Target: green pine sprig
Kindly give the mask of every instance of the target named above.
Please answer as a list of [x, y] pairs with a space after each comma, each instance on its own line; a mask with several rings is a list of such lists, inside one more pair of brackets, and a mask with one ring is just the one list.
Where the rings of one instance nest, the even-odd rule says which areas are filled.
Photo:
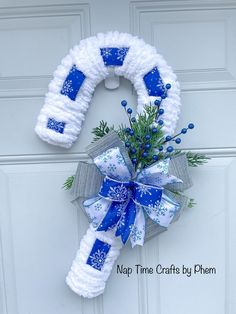
[[109, 127], [107, 122], [106, 122], [102, 120], [101, 122], [100, 120], [99, 126], [92, 129], [92, 134], [94, 134], [93, 142], [94, 141], [96, 141], [101, 138], [107, 134], [112, 130], [114, 130], [114, 126]]
[[193, 198], [190, 198], [188, 204], [188, 208], [193, 208], [196, 204], [197, 206], [197, 204]]
[[192, 167], [196, 167], [204, 164], [207, 163], [210, 158], [205, 155], [197, 153], [194, 153], [190, 151], [189, 150], [186, 154], [187, 159], [188, 161], [188, 165]]
[[75, 176], [73, 175], [69, 177], [68, 177], [64, 183], [62, 187], [63, 189], [67, 190], [71, 189]]
[[210, 161], [210, 157], [207, 156], [203, 154], [195, 153], [194, 153], [190, 151], [186, 152], [178, 149], [176, 149], [170, 154], [170, 158], [176, 157], [177, 156], [181, 154], [185, 154], [187, 158], [188, 164], [188, 166], [192, 167], [196, 167], [204, 164], [208, 162], [209, 159]]
[[[154, 162], [153, 157], [158, 149], [162, 144], [164, 140], [164, 134], [162, 130], [162, 126], [158, 125], [154, 128], [153, 126], [158, 114], [158, 106], [146, 105], [143, 113], [137, 115], [136, 119], [131, 119], [128, 113], [129, 124], [129, 128], [122, 125], [119, 128], [118, 133], [121, 139], [126, 145], [129, 156], [131, 160], [136, 160], [135, 164], [137, 168], [141, 169], [149, 165]], [[158, 153], [158, 158], [160, 159], [164, 157], [162, 153]], [[148, 150], [145, 145], [149, 145]], [[152, 130], [155, 129], [155, 132]], [[132, 133], [129, 131], [132, 130]], [[144, 157], [144, 153], [146, 154]]]

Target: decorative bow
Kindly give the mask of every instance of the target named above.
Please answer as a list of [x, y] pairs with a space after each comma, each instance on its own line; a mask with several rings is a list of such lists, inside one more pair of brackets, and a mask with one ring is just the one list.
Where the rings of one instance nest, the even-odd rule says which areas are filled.
[[[148, 216], [154, 223], [166, 228], [171, 222], [181, 208], [180, 204], [175, 199], [168, 196], [164, 187], [173, 185], [175, 186], [183, 185], [183, 181], [175, 176], [168, 173], [170, 163], [170, 159], [166, 159], [156, 163], [142, 170], [135, 175], [133, 167], [126, 151], [123, 147], [123, 143], [117, 139], [117, 135], [113, 134], [108, 142], [109, 144], [114, 136], [118, 142], [113, 141], [114, 145], [120, 145], [110, 148], [106, 143], [105, 147], [109, 149], [104, 150], [97, 145], [89, 151], [94, 163], [93, 168], [93, 173], [96, 178], [100, 177], [100, 182], [93, 181], [91, 180], [90, 185], [99, 186], [96, 196], [88, 199], [83, 202], [84, 209], [96, 230], [101, 231], [114, 230], [116, 236], [120, 238], [125, 245], [129, 237], [133, 248], [136, 245], [143, 245], [145, 236], [145, 216]], [[77, 174], [78, 179], [73, 182], [75, 186], [81, 178], [81, 173]], [[177, 190], [182, 190], [178, 186]], [[91, 177], [87, 180], [94, 179]]]

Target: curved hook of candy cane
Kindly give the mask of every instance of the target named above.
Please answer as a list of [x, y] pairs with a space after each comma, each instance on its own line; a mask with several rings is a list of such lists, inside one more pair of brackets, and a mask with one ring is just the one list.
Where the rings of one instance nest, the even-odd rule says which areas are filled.
[[123, 76], [132, 82], [137, 92], [138, 98], [137, 112], [140, 113], [144, 110], [144, 106], [154, 102], [162, 89], [164, 93], [166, 84], [171, 84], [171, 88], [168, 90], [167, 97], [162, 100], [161, 106], [166, 111], [162, 117], [164, 124], [163, 130], [168, 134], [173, 134], [178, 119], [180, 103], [179, 91], [180, 91], [178, 82], [175, 75], [162, 56], [157, 53], [155, 48], [147, 44], [142, 40], [127, 33], [109, 32], [105, 34], [102, 34], [82, 40], [79, 45], [75, 46], [63, 60], [54, 73], [54, 77], [49, 86], [44, 105], [39, 115], [35, 129], [40, 138], [49, 143], [55, 145], [70, 148], [77, 138], [81, 130], [83, 121], [94, 91], [97, 85], [103, 80], [110, 76], [111, 66], [116, 76]]

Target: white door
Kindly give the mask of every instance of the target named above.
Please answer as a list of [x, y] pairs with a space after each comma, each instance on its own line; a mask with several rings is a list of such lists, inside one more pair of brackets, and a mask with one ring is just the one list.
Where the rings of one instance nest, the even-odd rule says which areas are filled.
[[[236, 274], [235, 266], [236, 222], [235, 190], [236, 178], [236, 119], [236, 1], [144, 1], [136, 2], [125, 0], [92, 0], [84, 1], [46, 0], [34, 1], [0, 0], [0, 7], [0, 223], [1, 238], [0, 245], [0, 314], [111, 314], [125, 313], [156, 314], [236, 314], [235, 284]], [[177, 73], [182, 87], [182, 108], [179, 128], [192, 120], [196, 125], [196, 129], [184, 138], [182, 148], [203, 152], [213, 158], [207, 165], [190, 171], [195, 185], [188, 193], [198, 202], [195, 207], [184, 212], [180, 220], [172, 225], [168, 231], [146, 243], [144, 247], [131, 250], [127, 245], [117, 263], [132, 267], [139, 263], [146, 267], [161, 264], [167, 267], [171, 265], [191, 267], [195, 264], [216, 268], [216, 274], [178, 275], [132, 275], [128, 278], [113, 271], [104, 295], [92, 300], [82, 299], [69, 290], [64, 281], [82, 236], [87, 228], [88, 223], [83, 213], [77, 211], [71, 203], [69, 193], [60, 188], [68, 175], [74, 174], [78, 160], [85, 160], [84, 148], [92, 139], [91, 130], [102, 119], [116, 125], [124, 121], [124, 116], [119, 104], [122, 99], [127, 99], [130, 105], [135, 107], [136, 96], [129, 81], [121, 79], [119, 90], [107, 91], [102, 83], [97, 87], [80, 137], [72, 149], [66, 150], [48, 145], [40, 140], [34, 132], [34, 126], [53, 72], [63, 56], [82, 38], [108, 30], [117, 30], [139, 35], [147, 42], [155, 46]]]

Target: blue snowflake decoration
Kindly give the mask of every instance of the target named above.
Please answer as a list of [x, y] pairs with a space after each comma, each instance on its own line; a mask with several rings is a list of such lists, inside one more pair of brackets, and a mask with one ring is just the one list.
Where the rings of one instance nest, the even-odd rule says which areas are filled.
[[143, 78], [149, 96], [157, 96], [165, 98], [167, 96], [167, 92], [164, 84], [162, 80], [159, 72], [156, 66], [151, 71], [146, 74]]
[[125, 58], [129, 49], [128, 47], [115, 48], [109, 47], [105, 47], [107, 48], [100, 48], [100, 52], [104, 62], [105, 66], [122, 66]]
[[64, 95], [68, 96], [70, 99], [74, 101], [86, 77], [84, 74], [84, 73], [77, 69], [77, 68], [74, 64], [64, 82], [61, 90], [61, 94]]
[[139, 230], [137, 226], [134, 226], [131, 232], [130, 236], [134, 242], [136, 242], [142, 240], [142, 230]]
[[64, 132], [64, 128], [66, 123], [64, 122], [54, 120], [56, 119], [50, 118], [49, 117], [47, 124], [47, 128], [55, 131], [55, 132], [63, 134]]
[[141, 183], [140, 184], [136, 183], [134, 183], [135, 187], [136, 187], [135, 191], [133, 195], [134, 200], [138, 203], [140, 203], [144, 206], [151, 206], [153, 207], [158, 206], [161, 200], [162, 194], [162, 188], [157, 187], [147, 186]]
[[106, 258], [111, 246], [109, 244], [98, 239], [96, 239], [93, 246], [89, 256], [86, 263], [96, 269], [100, 271], [101, 271], [106, 259]]

